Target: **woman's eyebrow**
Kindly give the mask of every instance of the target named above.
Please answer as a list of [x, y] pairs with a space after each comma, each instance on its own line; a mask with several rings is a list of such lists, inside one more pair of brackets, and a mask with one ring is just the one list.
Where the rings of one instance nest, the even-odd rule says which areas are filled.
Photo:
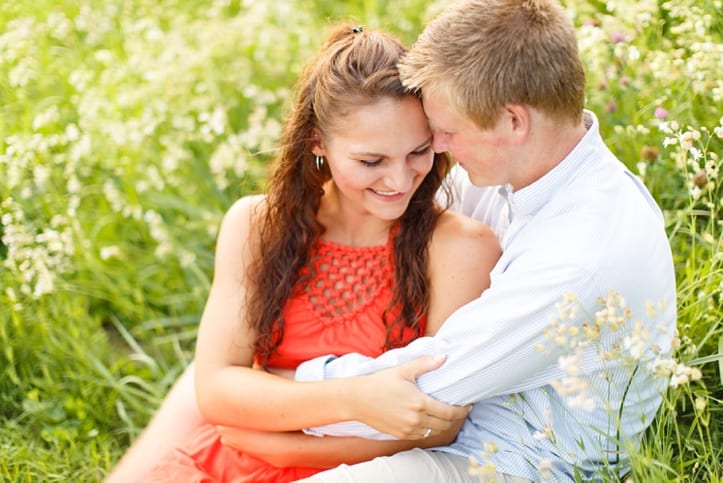
[[[365, 156], [383, 158], [388, 156], [382, 153], [371, 152], [363, 151], [358, 152], [351, 152], [350, 155], [356, 157], [361, 156]], [[432, 140], [431, 134], [427, 139], [416, 147], [409, 152], [413, 152], [427, 146]]]
[[414, 149], [411, 151], [416, 151], [424, 147], [425, 147], [432, 142], [433, 136], [434, 135], [430, 135], [424, 142], [419, 145]]

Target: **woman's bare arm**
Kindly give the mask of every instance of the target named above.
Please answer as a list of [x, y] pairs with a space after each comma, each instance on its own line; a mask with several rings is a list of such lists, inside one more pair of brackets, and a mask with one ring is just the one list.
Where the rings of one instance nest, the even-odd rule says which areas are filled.
[[[501, 254], [500, 247], [491, 230], [481, 223], [446, 212], [438, 224], [430, 248], [430, 259], [429, 263], [431, 292], [427, 331], [425, 335], [434, 335], [445, 319], [456, 309], [479, 296], [489, 285], [489, 273]], [[431, 447], [449, 444], [454, 440], [464, 421], [460, 417], [452, 427], [429, 438], [418, 440], [376, 441], [357, 438], [319, 437], [309, 436], [299, 432], [286, 433], [251, 432], [229, 428], [221, 428], [223, 443], [265, 460], [276, 466], [309, 466], [322, 468], [333, 467], [343, 463], [351, 464], [417, 447]], [[377, 387], [377, 392], [388, 392]]]
[[[235, 203], [224, 218], [217, 241], [213, 284], [202, 316], [197, 339], [195, 365], [196, 393], [200, 412], [207, 421], [216, 424], [238, 424], [249, 429], [260, 429], [277, 431], [296, 430], [318, 421], [341, 421], [352, 416], [345, 412], [349, 406], [347, 399], [349, 381], [341, 380], [326, 384], [293, 382], [252, 368], [256, 332], [247, 322], [245, 301], [248, 288], [247, 269], [251, 260], [263, 254], [258, 245], [259, 212], [263, 207], [261, 197], [248, 197]], [[329, 405], [328, 401], [339, 401], [339, 404]]]
[[252, 368], [254, 331], [246, 322], [244, 300], [248, 284], [246, 272], [250, 260], [264, 254], [256, 245], [260, 197], [242, 199], [231, 208], [224, 219], [217, 242], [214, 279], [200, 325], [197, 343], [195, 376], [197, 398], [200, 412], [209, 423], [226, 426], [237, 426], [254, 430], [287, 431], [348, 420], [360, 420], [381, 431], [401, 439], [421, 438], [424, 430], [420, 428], [420, 407], [423, 413], [421, 423], [437, 432], [447, 430], [455, 419], [466, 416], [466, 410], [447, 405], [417, 391], [413, 381], [420, 373], [437, 367], [433, 362], [424, 361], [408, 367], [392, 368], [389, 372], [400, 373], [410, 384], [391, 387], [386, 395], [397, 403], [392, 406], [375, 392], [376, 381], [385, 374], [314, 382], [294, 382]]
[[446, 211], [441, 215], [434, 232], [429, 251], [430, 306], [427, 316], [427, 335], [434, 335], [448, 317], [456, 310], [469, 302], [478, 298], [490, 285], [490, 273], [502, 254], [500, 245], [491, 229], [485, 224], [457, 213]]
[[448, 445], [453, 441], [465, 421], [460, 418], [448, 431], [419, 440], [373, 440], [351, 437], [319, 437], [307, 435], [300, 431], [292, 432], [280, 432], [254, 431], [235, 428], [219, 427], [222, 442], [226, 445], [235, 448], [278, 467], [297, 467], [332, 468], [342, 464], [353, 464], [369, 460], [379, 456], [389, 455], [416, 447], [425, 448]]

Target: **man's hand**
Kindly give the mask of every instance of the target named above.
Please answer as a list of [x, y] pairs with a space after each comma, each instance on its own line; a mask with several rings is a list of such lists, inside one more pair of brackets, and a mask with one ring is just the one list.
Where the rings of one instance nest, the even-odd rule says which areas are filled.
[[461, 407], [449, 405], [436, 400], [420, 391], [416, 385], [416, 378], [422, 374], [438, 368], [445, 361], [443, 356], [428, 356], [371, 375], [358, 377], [361, 385], [356, 393], [357, 403], [353, 409], [353, 418], [365, 423], [377, 430], [400, 439], [415, 440], [439, 434], [454, 426], [459, 420], [466, 418], [472, 406]]

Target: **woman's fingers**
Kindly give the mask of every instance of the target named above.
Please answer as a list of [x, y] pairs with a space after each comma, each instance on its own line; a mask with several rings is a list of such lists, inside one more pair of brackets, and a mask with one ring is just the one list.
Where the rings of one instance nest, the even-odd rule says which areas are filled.
[[[418, 409], [419, 416], [418, 423], [414, 424], [408, 428], [408, 439], [416, 439], [417, 434], [422, 438], [448, 431], [458, 420], [466, 418], [472, 406], [454, 406], [437, 400], [419, 391], [423, 398], [423, 402]], [[446, 358], [444, 355], [421, 357], [420, 358], [390, 369], [403, 378], [416, 384], [416, 378], [441, 366]]]
[[427, 395], [423, 411], [426, 415], [432, 418], [449, 422], [460, 419], [466, 418], [472, 407], [471, 405], [465, 406], [457, 406], [448, 404], [437, 400]]
[[438, 401], [419, 390], [416, 384], [416, 378], [423, 374], [439, 367], [444, 361], [444, 357], [425, 357], [361, 378], [356, 408], [359, 410], [352, 418], [362, 421], [380, 431], [391, 435], [399, 439], [414, 440], [421, 439], [447, 431], [466, 417], [470, 408], [454, 406]]
[[426, 413], [421, 416], [418, 423], [408, 427], [407, 432], [408, 436], [401, 439], [423, 439], [430, 436], [444, 433], [453, 427], [458, 426], [460, 421], [465, 419], [469, 412], [471, 406], [460, 407], [456, 406], [452, 406], [454, 415], [451, 419], [441, 418]]
[[400, 365], [389, 370], [395, 371], [407, 380], [414, 381], [423, 374], [439, 368], [444, 362], [447, 356], [443, 355], [437, 355], [433, 356], [425, 356]]

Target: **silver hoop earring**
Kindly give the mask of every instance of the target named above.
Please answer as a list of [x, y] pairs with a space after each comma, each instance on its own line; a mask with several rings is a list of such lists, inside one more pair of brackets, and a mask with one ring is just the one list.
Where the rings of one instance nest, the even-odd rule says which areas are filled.
[[324, 158], [321, 156], [316, 156], [315, 159], [315, 164], [318, 171], [321, 171], [324, 164]]

